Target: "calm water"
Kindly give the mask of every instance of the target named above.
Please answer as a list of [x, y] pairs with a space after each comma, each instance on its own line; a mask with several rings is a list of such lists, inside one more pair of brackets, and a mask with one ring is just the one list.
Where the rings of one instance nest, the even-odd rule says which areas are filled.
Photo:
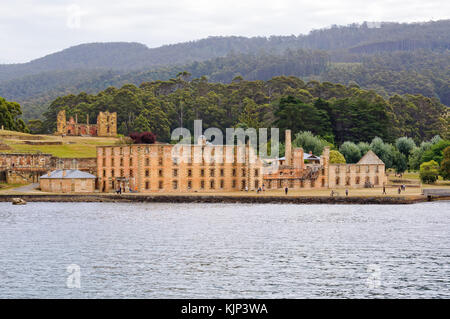
[[[22, 297], [61, 298], [177, 298], [262, 298], [425, 297], [450, 298], [450, 201], [400, 206], [356, 205], [255, 205], [233, 204], [162, 204], [88, 203], [30, 203], [25, 206], [13, 206], [9, 203], [0, 203], [0, 298]], [[80, 266], [80, 288], [67, 288], [67, 277], [76, 278], [77, 273], [69, 274], [66, 267], [72, 264]]]

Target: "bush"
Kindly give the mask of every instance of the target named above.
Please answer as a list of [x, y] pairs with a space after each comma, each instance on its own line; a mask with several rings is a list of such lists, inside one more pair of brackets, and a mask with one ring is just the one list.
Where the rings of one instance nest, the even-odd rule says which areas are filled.
[[331, 146], [329, 145], [331, 144], [324, 140], [319, 137], [308, 131], [304, 131], [296, 134], [294, 139], [292, 143], [294, 147], [299, 147], [303, 148], [304, 152], [307, 153], [311, 152], [316, 155], [321, 155], [323, 150], [325, 146]]
[[132, 140], [133, 140], [134, 144], [154, 144], [156, 141], [156, 135], [151, 132], [146, 132], [138, 133], [134, 132], [129, 135]]
[[329, 160], [330, 164], [345, 164], [346, 162], [345, 158], [339, 151], [331, 150], [330, 153], [330, 158]]
[[432, 160], [431, 161], [422, 163], [420, 166], [420, 178], [423, 183], [427, 183], [428, 184], [433, 183], [438, 179], [439, 173], [439, 165], [436, 161]]
[[354, 163], [358, 162], [361, 158], [362, 156], [361, 151], [358, 146], [355, 143], [347, 141], [343, 143], [339, 149], [340, 153], [344, 156], [347, 163]]
[[404, 155], [407, 157], [408, 157], [413, 150], [414, 149], [416, 148], [416, 145], [413, 139], [406, 137], [401, 137], [397, 139], [395, 143], [396, 148]]
[[445, 148], [443, 152], [443, 159], [441, 163], [440, 175], [446, 180], [450, 180], [450, 146], [449, 146]]

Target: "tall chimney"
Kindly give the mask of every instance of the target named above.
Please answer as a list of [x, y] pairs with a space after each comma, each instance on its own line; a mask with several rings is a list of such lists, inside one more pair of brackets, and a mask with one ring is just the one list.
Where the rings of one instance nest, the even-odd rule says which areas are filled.
[[291, 130], [286, 130], [285, 133], [285, 164], [288, 165], [292, 165], [292, 154], [291, 135]]

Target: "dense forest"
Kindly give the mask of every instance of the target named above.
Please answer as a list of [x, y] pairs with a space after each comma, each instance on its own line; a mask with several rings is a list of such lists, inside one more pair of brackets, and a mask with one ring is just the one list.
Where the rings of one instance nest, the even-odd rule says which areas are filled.
[[188, 71], [194, 77], [206, 76], [209, 82], [230, 83], [237, 75], [246, 80], [267, 80], [279, 75], [300, 77], [305, 81], [311, 80], [356, 85], [365, 89], [372, 89], [386, 99], [396, 94], [419, 94], [432, 98], [438, 98], [444, 105], [450, 105], [450, 20], [422, 23], [368, 23], [339, 26], [311, 31], [308, 35], [259, 37], [250, 38], [240, 37], [211, 37], [206, 39], [149, 49], [144, 45], [136, 43], [105, 43], [83, 44], [24, 64], [0, 65], [0, 96], [19, 102], [23, 108], [23, 116], [26, 120], [40, 118], [53, 100], [60, 95], [84, 93], [95, 94], [111, 86], [120, 87], [129, 83], [137, 86], [144, 82], [161, 80], [166, 81], [175, 77], [179, 72]]
[[10, 102], [1, 97], [0, 98], [0, 128], [8, 130], [23, 132], [30, 132], [24, 121], [20, 117], [22, 114], [21, 106], [15, 102]]
[[191, 79], [191, 74], [182, 71], [177, 77], [166, 81], [143, 82], [139, 87], [129, 84], [120, 88], [110, 87], [96, 94], [81, 93], [76, 95], [71, 94], [59, 97], [53, 101], [44, 115], [45, 119], [41, 127], [42, 131], [53, 132], [56, 126], [56, 115], [59, 110], [66, 109], [68, 116], [78, 114], [78, 118], [82, 123], [88, 113], [90, 118], [94, 118], [99, 111], [109, 110], [118, 113], [119, 133], [126, 134], [137, 131], [150, 131], [156, 134], [159, 141], [170, 141], [170, 131], [178, 127], [186, 127], [192, 131], [194, 119], [202, 119], [204, 128], [217, 127], [224, 131], [229, 127], [279, 127], [282, 131], [289, 128], [295, 132], [309, 131], [338, 146], [345, 141], [359, 142], [363, 141], [370, 142], [375, 136], [391, 142], [398, 137], [407, 136], [419, 143], [436, 135], [447, 137], [449, 126], [447, 108], [435, 98], [430, 98], [419, 95], [395, 95], [386, 100], [374, 91], [361, 89], [356, 85], [345, 86], [328, 82], [304, 81], [296, 77], [275, 77], [267, 81], [247, 81], [237, 76], [229, 84], [209, 82], [206, 77]]

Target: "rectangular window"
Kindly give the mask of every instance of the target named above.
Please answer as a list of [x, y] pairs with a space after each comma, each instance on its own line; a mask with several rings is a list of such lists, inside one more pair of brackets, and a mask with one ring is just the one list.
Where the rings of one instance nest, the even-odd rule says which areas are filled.
[[220, 180], [220, 188], [223, 189], [224, 187], [224, 180]]
[[178, 175], [178, 169], [173, 169], [173, 177], [177, 177]]
[[163, 170], [161, 169], [158, 170], [158, 175], [159, 177], [163, 177]]
[[192, 169], [188, 169], [187, 174], [188, 177], [192, 177]]
[[245, 177], [245, 172], [246, 174], [245, 169], [242, 169], [241, 175], [243, 176], [241, 177]]
[[149, 177], [150, 175], [150, 173], [149, 169], [146, 169], [145, 172], [145, 177]]
[[111, 158], [111, 166], [114, 167], [114, 158]]
[[115, 173], [114, 169], [112, 169], [111, 174], [112, 177], [115, 177]]
[[120, 166], [123, 166], [123, 158], [120, 158]]
[[146, 158], [145, 166], [146, 164], [146, 166], [150, 166], [150, 159], [148, 158]]
[[192, 181], [189, 180], [187, 185], [189, 190], [190, 189], [192, 188]]
[[133, 171], [134, 170], [130, 169], [130, 174], [129, 172], [130, 177], [133, 177]]
[[224, 169], [220, 169], [220, 176], [223, 177], [224, 175]]
[[159, 181], [158, 185], [159, 189], [163, 189], [163, 181]]
[[172, 186], [175, 191], [178, 187], [178, 181], [174, 180], [172, 183]]
[[254, 173], [255, 177], [258, 177], [259, 175], [259, 170], [257, 169], [255, 169]]
[[232, 188], [236, 188], [236, 180], [232, 180]]
[[106, 160], [104, 157], [102, 161], [102, 166], [105, 167], [106, 165]]
[[133, 158], [130, 158], [129, 163], [130, 166], [133, 166]]
[[145, 187], [147, 190], [150, 189], [150, 185], [149, 181], [146, 181], [145, 183]]
[[158, 161], [158, 163], [160, 166], [163, 165], [163, 159], [161, 156]]
[[200, 176], [203, 177], [204, 177], [205, 173], [204, 169], [201, 169], [200, 172]]
[[203, 179], [200, 183], [200, 188], [203, 189], [204, 189], [204, 183]]
[[214, 180], [211, 180], [210, 183], [210, 189], [214, 189], [215, 188], [215, 184]]
[[232, 172], [232, 176], [235, 177], [236, 175], [236, 169], [233, 168]]
[[210, 177], [214, 177], [215, 173], [215, 170], [214, 169], [210, 169]]

